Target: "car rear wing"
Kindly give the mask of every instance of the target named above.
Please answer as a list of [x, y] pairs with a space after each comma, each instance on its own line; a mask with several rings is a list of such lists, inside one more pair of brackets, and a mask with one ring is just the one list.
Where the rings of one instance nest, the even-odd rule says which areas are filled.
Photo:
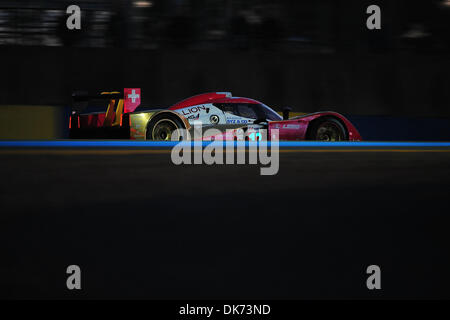
[[[124, 116], [125, 117], [129, 117], [129, 113], [134, 111], [140, 104], [141, 99], [139, 88], [125, 88], [122, 93], [118, 91], [106, 92], [102, 92], [99, 94], [91, 95], [84, 93], [75, 93], [71, 96], [73, 101], [72, 108], [72, 114], [69, 121], [69, 128], [80, 128], [80, 116], [87, 120], [88, 126], [103, 127], [122, 126]], [[87, 112], [80, 114], [88, 107], [89, 101], [93, 100], [103, 100], [108, 101], [108, 103], [106, 111], [96, 112]]]
[[90, 94], [83, 92], [76, 92], [72, 94], [72, 110], [79, 112], [83, 111], [87, 106], [89, 101], [96, 100], [119, 100], [123, 99], [124, 108], [124, 112], [133, 112], [141, 103], [141, 88], [126, 88], [122, 91], [102, 92], [98, 94]]

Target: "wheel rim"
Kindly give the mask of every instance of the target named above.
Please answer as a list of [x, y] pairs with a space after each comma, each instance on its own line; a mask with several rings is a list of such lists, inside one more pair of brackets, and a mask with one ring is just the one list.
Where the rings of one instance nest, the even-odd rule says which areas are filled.
[[344, 134], [337, 124], [330, 122], [323, 122], [319, 127], [317, 131], [316, 140], [321, 141], [340, 141], [344, 140]]
[[163, 119], [159, 121], [158, 121], [153, 128], [152, 133], [152, 139], [155, 140], [159, 140], [170, 141], [172, 136], [172, 133], [178, 128], [176, 124], [176, 123], [171, 120], [167, 119]]

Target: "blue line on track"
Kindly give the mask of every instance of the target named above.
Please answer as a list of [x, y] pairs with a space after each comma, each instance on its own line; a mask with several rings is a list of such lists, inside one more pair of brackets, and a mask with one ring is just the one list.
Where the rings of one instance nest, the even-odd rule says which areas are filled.
[[[50, 141], [34, 140], [4, 140], [0, 142], [0, 147], [38, 148], [112, 148], [123, 147], [142, 148], [140, 147], [162, 148], [173, 147], [180, 142], [144, 141], [129, 141], [107, 140], [92, 141], [68, 140], [54, 140]], [[289, 142], [283, 141], [278, 143], [280, 147], [350, 147], [354, 148], [363, 147], [399, 147], [403, 148], [414, 147], [450, 147], [450, 142], [331, 142], [295, 141]], [[182, 144], [195, 145], [202, 144], [204, 147], [212, 143], [208, 141], [199, 142], [192, 142], [182, 142]], [[257, 144], [256, 142], [234, 142], [235, 145], [242, 146], [253, 146]], [[216, 141], [215, 144], [226, 143], [223, 141]], [[267, 147], [271, 147], [270, 141]]]

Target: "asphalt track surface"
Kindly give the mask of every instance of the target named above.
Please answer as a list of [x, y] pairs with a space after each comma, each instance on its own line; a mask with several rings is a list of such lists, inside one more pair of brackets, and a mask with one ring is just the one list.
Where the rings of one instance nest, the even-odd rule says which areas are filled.
[[[126, 146], [88, 147], [0, 145], [1, 200], [0, 229], [0, 298], [137, 298], [164, 299], [226, 298], [271, 299], [360, 298], [450, 298], [450, 235], [449, 231], [450, 145], [343, 145], [339, 147], [306, 145], [281, 148], [279, 171], [275, 176], [260, 176], [260, 165], [175, 165], [171, 162], [170, 149], [144, 145], [137, 148]], [[66, 290], [66, 267], [74, 263], [82, 268], [82, 291]], [[373, 264], [380, 265], [382, 290], [370, 291], [366, 288], [366, 267]]]

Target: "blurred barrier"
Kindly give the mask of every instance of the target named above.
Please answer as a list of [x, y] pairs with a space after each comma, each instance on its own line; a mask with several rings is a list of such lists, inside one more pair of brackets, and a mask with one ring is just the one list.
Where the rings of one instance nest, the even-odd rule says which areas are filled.
[[0, 139], [56, 139], [64, 137], [65, 112], [64, 108], [49, 106], [27, 106], [15, 105], [13, 106], [0, 106]]
[[348, 114], [362, 115], [430, 116], [435, 117], [450, 116], [450, 61], [447, 55], [412, 55], [408, 54], [380, 55], [351, 54], [347, 55], [328, 54], [320, 55], [292, 54], [280, 52], [165, 50], [138, 50], [48, 47], [3, 47], [0, 62], [0, 104], [51, 105], [70, 105], [72, 92], [76, 90], [87, 90], [91, 92], [118, 90], [128, 87], [142, 87], [142, 106], [166, 107], [182, 99], [199, 93], [215, 91], [231, 91], [234, 95], [257, 99], [279, 111], [285, 106], [290, 106], [295, 112], [308, 112], [330, 110]]
[[348, 115], [347, 117], [356, 127], [365, 141], [450, 141], [450, 118], [438, 118], [416, 117], [400, 117], [378, 116], [354, 116]]

